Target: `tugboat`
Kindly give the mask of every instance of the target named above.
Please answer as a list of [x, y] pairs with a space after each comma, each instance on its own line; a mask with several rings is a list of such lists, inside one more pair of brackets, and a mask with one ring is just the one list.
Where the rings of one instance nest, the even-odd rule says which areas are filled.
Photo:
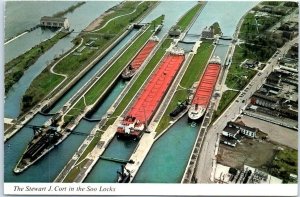
[[218, 56], [214, 56], [209, 62], [205, 71], [197, 88], [194, 97], [192, 101], [191, 106], [188, 112], [189, 119], [193, 121], [199, 120], [203, 115], [205, 112], [207, 108], [214, 90], [216, 82], [217, 82], [218, 76], [221, 69], [221, 61], [219, 57]]
[[117, 183], [129, 183], [131, 174], [129, 173], [131, 172], [127, 169], [126, 169], [124, 165], [121, 165], [121, 172], [117, 171], [118, 176], [117, 181]]
[[174, 118], [175, 117], [179, 114], [184, 110], [186, 109], [188, 104], [187, 100], [186, 100], [182, 102], [178, 104], [178, 105], [169, 115]]

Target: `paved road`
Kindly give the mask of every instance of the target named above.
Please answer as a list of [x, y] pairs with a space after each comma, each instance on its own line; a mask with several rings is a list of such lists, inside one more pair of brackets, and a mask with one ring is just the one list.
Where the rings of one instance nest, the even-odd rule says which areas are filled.
[[200, 154], [198, 162], [198, 167], [195, 172], [195, 177], [198, 181], [198, 183], [209, 183], [213, 181], [210, 180], [213, 170], [213, 164], [215, 161], [215, 155], [217, 138], [219, 134], [226, 125], [228, 121], [234, 120], [246, 106], [246, 102], [255, 91], [260, 88], [260, 87], [264, 82], [266, 78], [270, 73], [276, 64], [277, 64], [278, 58], [282, 56], [292, 45], [298, 41], [298, 37], [287, 43], [280, 49], [280, 53], [277, 55], [273, 55], [268, 62], [264, 69], [257, 74], [250, 82], [245, 88], [245, 89], [241, 91], [239, 95], [231, 104], [227, 109], [214, 123], [209, 129], [204, 142], [204, 146]]

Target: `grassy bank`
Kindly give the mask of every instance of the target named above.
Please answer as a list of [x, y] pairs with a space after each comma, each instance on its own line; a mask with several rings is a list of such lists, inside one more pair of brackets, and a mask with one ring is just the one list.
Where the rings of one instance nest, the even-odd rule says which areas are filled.
[[223, 93], [217, 109], [218, 110], [215, 110], [212, 117], [212, 121], [210, 122], [214, 122], [215, 119], [221, 115], [233, 100], [238, 94], [239, 92], [231, 90], [228, 90]]
[[190, 10], [181, 18], [177, 24], [177, 26], [179, 26], [182, 31], [186, 30], [186, 29], [189, 25], [194, 17], [197, 13], [204, 5], [199, 3], [196, 4], [198, 5], [196, 5]]
[[[151, 72], [157, 65], [165, 53], [165, 51], [170, 45], [172, 41], [171, 39], [166, 39], [162, 44], [161, 46], [156, 52], [139, 76], [133, 85], [122, 100], [112, 115], [112, 117], [116, 117], [119, 116], [134, 96], [140, 87], [141, 85], [149, 75]], [[101, 128], [106, 131], [107, 126], [112, 124], [115, 120], [115, 118], [110, 118], [107, 123], [105, 128]], [[72, 176], [73, 180], [79, 172], [76, 168], [75, 173], [71, 172], [71, 175], [69, 174], [68, 176]], [[94, 97], [92, 93], [92, 97], [90, 98], [92, 102]], [[153, 25], [154, 22], [153, 21], [151, 25]], [[147, 32], [143, 33], [146, 34]], [[83, 159], [83, 156], [82, 158], [79, 159]], [[127, 58], [124, 59], [127, 60]]]
[[[178, 103], [183, 101], [187, 99], [189, 94], [187, 89], [191, 88], [194, 83], [195, 82], [199, 80], [204, 70], [208, 60], [213, 50], [214, 46], [212, 45], [212, 41], [206, 41], [204, 40], [201, 44], [197, 51], [197, 54], [195, 54], [188, 67], [181, 81], [180, 80], [180, 85], [181, 87], [178, 87], [175, 93], [170, 102], [170, 103], [161, 119], [156, 130], [157, 134], [161, 133], [164, 129], [166, 129], [172, 119], [169, 115], [176, 107]], [[182, 87], [186, 89], [184, 89], [180, 88]]]
[[245, 56], [244, 45], [240, 45], [235, 47], [235, 50], [232, 59], [232, 63], [229, 69], [227, 77], [225, 83], [229, 88], [240, 90], [244, 88], [249, 82], [252, 78], [257, 72], [257, 71], [247, 68], [240, 64], [246, 59], [250, 59], [254, 56], [250, 54], [246, 55]]
[[85, 165], [88, 161], [86, 158], [84, 161], [83, 161], [74, 168], [72, 168], [72, 169], [65, 178], [63, 182], [66, 183], [72, 183], [77, 176], [80, 172], [80, 171]]
[[37, 61], [40, 56], [42, 55], [54, 45], [63, 37], [68, 33], [62, 32], [58, 32], [55, 36], [33, 47], [29, 50], [23, 54], [17, 57], [5, 64], [5, 93], [7, 93], [10, 89], [23, 75], [25, 71], [26, 70]]
[[[54, 70], [58, 73], [66, 74], [69, 78], [60, 86], [62, 87], [67, 85], [73, 77], [77, 75], [82, 70], [99, 55], [121, 35], [125, 31], [127, 27], [130, 23], [135, 21], [142, 17], [145, 11], [155, 5], [156, 2], [145, 2], [138, 6], [139, 2], [125, 2], [109, 10], [117, 10], [119, 11], [124, 10], [124, 13], [131, 13], [137, 6], [137, 10], [133, 13], [123, 17], [121, 17], [108, 23], [104, 28], [100, 30], [96, 33], [89, 33], [85, 32], [80, 34], [74, 40], [74, 44], [79, 44], [81, 38], [84, 38], [83, 45], [81, 45], [86, 47], [80, 52], [75, 51], [57, 64]], [[36, 78], [34, 80], [30, 86], [25, 93], [24, 98], [25, 98], [30, 98], [30, 102], [26, 102], [26, 99], [22, 101], [22, 112], [26, 111], [35, 105], [39, 102], [51, 91], [60, 83], [62, 79], [56, 75], [51, 73], [48, 68], [43, 71], [43, 73]], [[104, 26], [111, 16], [107, 14], [107, 18], [104, 17], [103, 21], [99, 26]], [[44, 79], [54, 79], [51, 84], [43, 80]], [[115, 17], [115, 14], [120, 15], [120, 12], [111, 12]], [[86, 43], [91, 43], [91, 41], [95, 41], [89, 46], [85, 46]]]
[[62, 11], [58, 12], [53, 15], [53, 17], [62, 17], [66, 14], [68, 13], [72, 13], [75, 9], [86, 3], [87, 2], [80, 2], [76, 3], [75, 5], [73, 5], [66, 9]]

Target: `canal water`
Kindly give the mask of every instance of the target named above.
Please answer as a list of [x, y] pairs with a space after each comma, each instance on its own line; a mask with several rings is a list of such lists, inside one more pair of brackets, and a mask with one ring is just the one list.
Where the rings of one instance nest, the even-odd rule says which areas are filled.
[[[83, 141], [85, 136], [71, 135], [62, 143], [58, 146], [59, 148], [53, 150], [46, 156], [38, 162], [23, 173], [19, 175], [15, 175], [12, 171], [14, 167], [24, 150], [33, 135], [30, 128], [25, 127], [20, 131], [5, 144], [5, 182], [48, 182], [53, 180], [78, 148]], [[119, 81], [100, 107], [95, 113], [97, 116], [101, 117], [108, 109], [112, 103], [114, 101], [125, 86], [125, 82]], [[123, 46], [136, 34], [136, 29], [129, 34], [129, 35], [125, 37], [123, 41], [119, 43], [115, 49], [105, 57], [102, 61], [98, 63], [98, 69], [103, 65]], [[89, 133], [95, 125], [95, 122], [90, 122], [82, 120], [75, 130], [79, 132]], [[42, 116], [38, 114], [31, 120], [29, 124], [36, 125], [41, 125], [49, 119], [49, 117]], [[44, 169], [48, 169], [47, 173], [42, 173], [46, 170]], [[81, 87], [85, 81], [81, 81]], [[94, 73], [98, 70], [94, 69]]]
[[[232, 36], [234, 33], [237, 25], [239, 21], [244, 14], [258, 3], [257, 1], [208, 1], [207, 3], [194, 24], [188, 32], [188, 34], [196, 35], [200, 35], [204, 28], [212, 25], [213, 23], [218, 22], [222, 31], [224, 36]], [[199, 37], [191, 36], [187, 35], [187, 37], [183, 40], [188, 41], [192, 41], [199, 40]]]
[[[87, 25], [106, 10], [119, 2], [89, 2], [89, 1], [84, 4], [78, 8], [72, 13], [68, 13], [66, 16], [69, 20], [71, 27], [75, 32], [61, 40], [56, 44], [49, 50], [44, 54], [27, 70], [25, 72], [21, 79], [19, 80], [7, 94], [5, 100], [4, 113], [5, 117], [12, 118], [17, 118], [20, 113], [20, 106], [16, 103], [20, 103], [23, 96], [26, 91], [35, 77], [37, 77], [42, 71], [52, 60], [63, 52], [67, 51], [73, 47], [71, 40], [77, 35], [79, 31], [83, 30]], [[21, 37], [6, 45], [5, 46], [5, 58], [10, 56], [13, 58], [23, 53], [33, 46], [39, 43], [43, 40], [48, 38], [54, 34], [48, 30], [42, 30], [39, 28]], [[43, 2], [34, 2], [34, 6], [41, 5], [37, 3], [45, 3]], [[8, 4], [7, 6], [7, 10], [11, 10]], [[25, 11], [30, 12], [30, 7]], [[71, 3], [65, 2], [67, 6]], [[29, 4], [32, 2], [22, 2]], [[19, 53], [15, 51], [23, 50]], [[13, 3], [18, 3], [16, 2], [10, 2]]]
[[[187, 118], [183, 118], [177, 122], [162, 136], [155, 142], [135, 177], [133, 182], [138, 183], [180, 183], [195, 141], [199, 127], [190, 127], [187, 123]], [[219, 22], [222, 31], [224, 35], [232, 36], [241, 17], [258, 2], [224, 2], [208, 1], [206, 5], [193, 25], [188, 33], [189, 34], [200, 34], [204, 27], [212, 25], [215, 22]], [[219, 40], [222, 45], [218, 45], [213, 55], [218, 55], [224, 63], [229, 43], [228, 41]], [[187, 36], [184, 41], [195, 41], [199, 39], [199, 37], [191, 36]]]
[[161, 38], [167, 33], [172, 26], [176, 24], [180, 17], [184, 14], [198, 2], [194, 1], [184, 1], [186, 2], [180, 1], [162, 1], [142, 22], [150, 22], [159, 16], [163, 14], [165, 15], [164, 24], [163, 28], [162, 29], [157, 36]]
[[[171, 129], [155, 142], [134, 181], [135, 182], [180, 182], [183, 173], [195, 140], [198, 129], [189, 126], [185, 118], [180, 119]], [[75, 152], [84, 139], [84, 136], [70, 135], [65, 141], [36, 164], [20, 175], [14, 175], [12, 171], [15, 164], [16, 164], [28, 142], [32, 136], [32, 130], [28, 128], [24, 128], [5, 144], [5, 182], [51, 182]], [[158, 5], [145, 19], [150, 21], [151, 15], [155, 12], [158, 14], [151, 17], [155, 18], [162, 14], [166, 14], [165, 26], [162, 30], [159, 36], [163, 37], [163, 31], [168, 31], [166, 25], [168, 20], [169, 27], [175, 24], [179, 17], [195, 4], [195, 2], [169, 2], [165, 1]], [[120, 169], [120, 164], [101, 160], [96, 165], [89, 176], [87, 177], [86, 182], [116, 182], [116, 171]], [[105, 152], [104, 156], [112, 156], [125, 159], [129, 158], [137, 143], [121, 142], [115, 138], [112, 143]], [[85, 132], [89, 132], [96, 124], [82, 120], [75, 131]], [[30, 122], [30, 124], [41, 125], [50, 117], [44, 117], [40, 115], [36, 115]], [[219, 17], [235, 18], [239, 19], [245, 12], [234, 12], [236, 6], [232, 6], [227, 9], [231, 9], [231, 16], [225, 15]], [[210, 25], [218, 19], [209, 23], [211, 15], [204, 18], [200, 15], [196, 23], [201, 19], [201, 22], [208, 21], [206, 26]], [[216, 7], [210, 6], [211, 10], [205, 11], [209, 13], [220, 14], [215, 11]], [[248, 10], [253, 6], [253, 2], [241, 2], [248, 3]], [[107, 99], [113, 101], [117, 98], [109, 95]], [[177, 147], [178, 142], [183, 150], [179, 153]], [[94, 117], [100, 117], [102, 113], [98, 111], [94, 114], [100, 114]], [[223, 2], [208, 2], [208, 4], [213, 3], [217, 4]], [[231, 27], [234, 32], [236, 24]], [[198, 25], [199, 31], [202, 31], [201, 26]], [[170, 9], [173, 11], [167, 12], [165, 9]], [[108, 108], [112, 104], [106, 103]], [[157, 166], [156, 161], [162, 164]], [[85, 14], [91, 12], [86, 10]], [[166, 161], [173, 161], [171, 164]], [[115, 87], [125, 87], [121, 85]], [[102, 106], [98, 107], [100, 111]], [[172, 17], [168, 17], [169, 13]], [[107, 107], [103, 112], [107, 111]], [[225, 31], [222, 30], [226, 36]], [[167, 7], [161, 7], [163, 5]], [[206, 6], [203, 11], [207, 8]]]
[[[113, 183], [117, 181], [117, 171], [120, 171], [121, 165], [122, 164], [101, 159], [100, 159], [87, 177], [84, 182], [101, 183]], [[129, 159], [137, 144], [138, 143], [134, 141], [130, 141], [120, 140], [116, 137], [114, 137], [112, 141], [105, 151], [103, 155], [105, 157], [127, 160]]]
[[5, 117], [10, 118], [16, 118], [19, 116], [21, 108], [21, 103], [23, 96], [33, 80], [38, 76], [53, 59], [56, 56], [63, 51], [66, 51], [74, 45], [70, 42], [73, 39], [70, 37], [66, 37], [63, 39], [55, 45], [44, 54], [31, 66], [24, 72], [24, 74], [19, 81], [12, 86], [11, 90], [7, 93], [4, 106], [4, 110]]
[[153, 144], [150, 151], [139, 170], [134, 179], [133, 182], [138, 183], [179, 183], [181, 180], [195, 141], [199, 128], [199, 126], [193, 127], [188, 123], [188, 118], [189, 117], [185, 116], [178, 121], [163, 135]]

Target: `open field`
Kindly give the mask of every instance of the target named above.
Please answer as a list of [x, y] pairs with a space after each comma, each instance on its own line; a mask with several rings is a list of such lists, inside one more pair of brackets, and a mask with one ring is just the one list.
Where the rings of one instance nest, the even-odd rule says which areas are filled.
[[246, 138], [242, 138], [240, 145], [238, 143], [236, 147], [227, 146], [229, 145], [220, 144], [218, 152], [217, 159], [218, 163], [220, 163], [224, 165], [236, 168], [240, 168], [245, 164], [251, 166], [251, 167], [260, 168], [264, 165], [272, 160], [274, 152], [277, 147], [277, 146], [273, 144], [266, 141], [263, 141], [259, 142], [258, 140], [254, 140]]
[[286, 183], [290, 181], [289, 175], [290, 173], [297, 174], [298, 151], [277, 143], [256, 139], [243, 138], [240, 144], [235, 147], [231, 147], [227, 145], [220, 144], [217, 157], [217, 162], [222, 164], [228, 166], [236, 168], [242, 168], [243, 164], [253, 167], [257, 168], [281, 179], [283, 179], [283, 182]]

